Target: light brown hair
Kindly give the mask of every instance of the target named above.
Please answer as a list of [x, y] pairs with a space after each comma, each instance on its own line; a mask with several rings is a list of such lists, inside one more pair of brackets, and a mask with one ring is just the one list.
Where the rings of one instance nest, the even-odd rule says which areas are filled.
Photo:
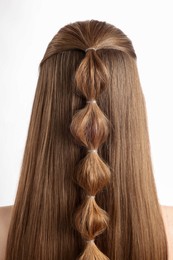
[[[7, 243], [6, 260], [107, 260], [168, 260], [167, 242], [153, 175], [144, 95], [141, 88], [136, 63], [136, 55], [130, 39], [119, 29], [109, 23], [94, 20], [71, 23], [61, 28], [51, 41], [40, 64], [40, 70], [31, 117], [18, 186]], [[97, 103], [86, 103], [93, 98]], [[98, 152], [90, 152], [94, 148]]]

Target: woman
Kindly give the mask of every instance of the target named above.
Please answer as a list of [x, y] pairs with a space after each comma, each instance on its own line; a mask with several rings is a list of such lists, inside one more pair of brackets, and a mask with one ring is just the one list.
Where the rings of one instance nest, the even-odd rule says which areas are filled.
[[136, 62], [136, 55], [130, 39], [120, 30], [113, 25], [95, 20], [72, 23], [67, 25], [59, 30], [50, 43], [40, 64], [40, 70], [34, 102], [18, 187], [14, 205], [5, 209], [1, 209], [1, 222], [1, 226], [8, 227], [2, 233], [6, 236], [3, 240], [4, 255], [2, 259], [9, 260], [76, 260], [164, 260], [171, 259], [171, 253], [168, 258], [168, 243], [171, 239], [167, 226], [166, 214], [169, 210], [169, 220], [173, 209], [159, 206], [153, 174], [146, 114], [145, 101], [140, 84]]

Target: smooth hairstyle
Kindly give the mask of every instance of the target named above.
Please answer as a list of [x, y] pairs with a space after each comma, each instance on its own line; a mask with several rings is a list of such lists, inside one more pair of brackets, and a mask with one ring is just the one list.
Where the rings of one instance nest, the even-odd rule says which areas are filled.
[[[119, 29], [108, 23], [95, 20], [87, 20], [68, 24], [59, 30], [49, 44], [39, 67], [39, 74], [26, 143], [17, 192], [13, 209], [6, 250], [6, 260], [119, 260], [168, 260], [167, 240], [153, 175], [146, 111], [145, 99], [141, 87], [136, 62], [136, 55], [130, 39]], [[95, 99], [97, 102], [87, 102]]]

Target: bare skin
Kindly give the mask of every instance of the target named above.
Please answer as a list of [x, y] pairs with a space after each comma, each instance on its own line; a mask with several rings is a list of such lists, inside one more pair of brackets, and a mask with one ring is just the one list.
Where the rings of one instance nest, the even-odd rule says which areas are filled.
[[12, 206], [8, 206], [0, 207], [0, 260], [4, 260], [5, 258], [5, 253], [7, 237], [8, 232], [10, 223], [12, 210], [13, 206], [11, 205]]
[[[9, 206], [0, 207], [0, 260], [4, 260], [5, 258], [5, 253], [7, 237], [10, 223], [13, 205]], [[168, 246], [169, 260], [173, 260], [173, 206], [162, 206], [161, 204], [161, 210], [166, 231], [168, 243]]]
[[164, 223], [167, 236], [168, 246], [168, 260], [173, 260], [173, 206], [162, 206], [161, 204], [161, 209]]

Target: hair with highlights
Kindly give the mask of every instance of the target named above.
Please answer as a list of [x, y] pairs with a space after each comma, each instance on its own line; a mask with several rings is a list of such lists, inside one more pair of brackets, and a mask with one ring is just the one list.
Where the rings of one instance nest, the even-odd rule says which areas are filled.
[[119, 29], [108, 23], [95, 20], [87, 20], [68, 24], [60, 29], [50, 42], [40, 63], [38, 81], [34, 100], [15, 201], [13, 208], [7, 243], [5, 260], [107, 260], [168, 260], [166, 235], [156, 189], [152, 166], [145, 101], [141, 86], [136, 63], [136, 55], [130, 39]]

